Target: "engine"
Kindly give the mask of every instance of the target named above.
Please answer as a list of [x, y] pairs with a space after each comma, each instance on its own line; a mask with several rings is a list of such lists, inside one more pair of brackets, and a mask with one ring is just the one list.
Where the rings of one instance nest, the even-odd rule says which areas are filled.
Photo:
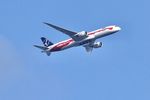
[[78, 33], [74, 36], [79, 37], [83, 37], [87, 36], [87, 32], [85, 31], [83, 31]]
[[102, 46], [102, 42], [96, 42], [93, 44], [93, 48], [98, 48]]

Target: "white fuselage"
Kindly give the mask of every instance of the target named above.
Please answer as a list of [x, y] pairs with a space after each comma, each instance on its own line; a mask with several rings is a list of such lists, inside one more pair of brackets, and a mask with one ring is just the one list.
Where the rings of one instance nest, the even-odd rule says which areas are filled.
[[121, 30], [121, 28], [117, 26], [113, 25], [114, 26], [110, 26], [103, 28], [90, 32], [87, 33], [88, 36], [84, 39], [83, 39], [80, 41], [75, 41], [71, 38], [64, 41], [59, 42], [48, 47], [48, 51], [51, 52], [59, 51], [73, 47], [84, 45], [91, 42], [92, 41], [94, 41], [99, 38], [112, 34], [117, 32]]

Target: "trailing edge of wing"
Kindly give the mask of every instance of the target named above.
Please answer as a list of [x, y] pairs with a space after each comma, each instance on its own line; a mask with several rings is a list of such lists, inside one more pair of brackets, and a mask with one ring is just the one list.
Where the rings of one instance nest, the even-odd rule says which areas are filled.
[[43, 23], [57, 30], [70, 36], [71, 37], [72, 37], [77, 33], [72, 31], [71, 31], [57, 26], [49, 23], [45, 23], [45, 22]]

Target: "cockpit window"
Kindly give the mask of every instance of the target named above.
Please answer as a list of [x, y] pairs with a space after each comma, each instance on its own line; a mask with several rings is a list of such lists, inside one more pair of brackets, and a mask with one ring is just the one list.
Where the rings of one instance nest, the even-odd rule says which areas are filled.
[[104, 28], [111, 28], [116, 26], [114, 25], [112, 26], [108, 26]]

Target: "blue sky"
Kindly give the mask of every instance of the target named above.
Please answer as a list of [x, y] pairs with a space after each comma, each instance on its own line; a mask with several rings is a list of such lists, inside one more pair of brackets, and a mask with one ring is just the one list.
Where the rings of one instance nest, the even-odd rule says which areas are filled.
[[[149, 35], [150, 31], [149, 28], [150, 24], [149, 20], [150, 16], [149, 12], [150, 6], [149, 7], [150, 0], [114, 0], [110, 1], [106, 0], [56, 0], [1, 0], [0, 3], [0, 55], [0, 100], [150, 100], [150, 61], [149, 63], [150, 55], [150, 44]], [[90, 31], [109, 25], [119, 25], [123, 30], [116, 34], [97, 40], [103, 42], [103, 48], [95, 49], [90, 55], [85, 52], [84, 48], [80, 47], [70, 49], [56, 53], [53, 53], [49, 58], [44, 54], [40, 53], [40, 51], [32, 46], [34, 44], [41, 44], [40, 37], [44, 36], [50, 39], [53, 43], [69, 38], [69, 37], [46, 26], [41, 22], [49, 22], [78, 32], [83, 30]]]

